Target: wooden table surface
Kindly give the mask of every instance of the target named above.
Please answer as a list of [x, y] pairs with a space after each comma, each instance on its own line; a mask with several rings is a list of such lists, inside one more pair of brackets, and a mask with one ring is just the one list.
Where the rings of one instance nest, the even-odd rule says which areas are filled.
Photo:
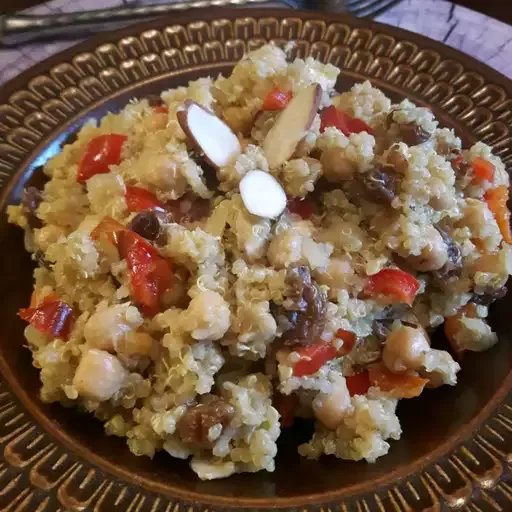
[[[479, 11], [502, 21], [512, 24], [512, 0], [455, 0], [454, 3]], [[8, 13], [23, 9], [43, 2], [45, 0], [0, 0], [0, 13]], [[130, 2], [127, 0], [126, 4]]]

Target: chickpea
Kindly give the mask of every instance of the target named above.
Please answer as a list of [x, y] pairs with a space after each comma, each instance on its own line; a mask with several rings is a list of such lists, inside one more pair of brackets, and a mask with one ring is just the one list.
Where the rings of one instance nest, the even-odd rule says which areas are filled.
[[119, 343], [125, 337], [127, 333], [135, 330], [143, 323], [143, 319], [136, 308], [127, 304], [122, 304], [109, 307], [101, 310], [93, 314], [86, 323], [84, 329], [84, 336], [86, 340], [92, 347], [110, 352], [116, 351]]
[[188, 300], [188, 283], [189, 273], [185, 267], [175, 266], [173, 270], [174, 272], [173, 283], [171, 287], [163, 294], [162, 301], [167, 308], [172, 307], [170, 306], [180, 307], [180, 305], [186, 305]]
[[497, 290], [505, 286], [509, 277], [509, 267], [507, 251], [502, 250], [493, 253], [483, 254], [476, 260], [472, 266], [473, 272], [478, 272], [488, 274], [492, 274], [494, 277], [492, 281], [492, 288]]
[[393, 372], [398, 373], [421, 368], [424, 363], [425, 356], [430, 350], [430, 341], [427, 334], [423, 328], [414, 328], [407, 326], [403, 326], [389, 334], [383, 352], [383, 363]]
[[147, 133], [153, 133], [156, 131], [165, 129], [167, 127], [169, 120], [169, 114], [165, 112], [154, 112], [146, 117], [145, 117], [142, 123]]
[[242, 134], [246, 136], [250, 134], [251, 129], [254, 123], [254, 116], [252, 112], [246, 108], [231, 106], [224, 109], [222, 115], [224, 120], [232, 130], [236, 133]]
[[118, 351], [128, 356], [137, 355], [150, 356], [153, 351], [154, 341], [150, 334], [142, 332], [129, 332], [119, 346]]
[[193, 297], [186, 312], [186, 320], [183, 327], [187, 332], [190, 332], [192, 337], [197, 340], [217, 340], [221, 339], [230, 327], [230, 312], [229, 305], [218, 292], [206, 290]]
[[425, 235], [426, 241], [427, 243], [418, 256], [412, 255], [407, 257], [407, 262], [416, 270], [426, 272], [437, 270], [443, 267], [448, 260], [448, 248], [441, 235], [438, 230], [431, 226], [428, 229]]
[[323, 167], [325, 177], [330, 181], [347, 180], [352, 178], [358, 169], [353, 162], [346, 158], [344, 150], [337, 147], [331, 148], [325, 149], [322, 153], [320, 160]]
[[354, 275], [354, 270], [349, 260], [338, 258], [332, 258], [329, 262], [327, 269], [318, 269], [315, 273], [315, 277], [318, 283], [329, 287], [329, 297], [335, 300], [340, 289], [345, 288], [349, 285]]
[[464, 211], [464, 217], [460, 223], [463, 226], [467, 226], [471, 231], [472, 237], [482, 241], [485, 248], [489, 252], [496, 249], [499, 245], [502, 239], [500, 231], [494, 216], [484, 201], [470, 198], [466, 200], [466, 207]]
[[333, 430], [337, 428], [341, 422], [345, 414], [350, 407], [351, 403], [350, 395], [344, 379], [336, 385], [331, 393], [320, 392], [315, 398], [312, 403], [313, 412], [318, 420], [329, 429]]
[[73, 380], [73, 384], [80, 395], [89, 398], [101, 401], [109, 400], [121, 387], [128, 375], [128, 373], [119, 360], [114, 356], [102, 350], [92, 349], [84, 355], [79, 364]]
[[460, 369], [460, 365], [454, 361], [451, 355], [446, 351], [431, 349], [426, 355], [424, 364], [424, 368], [420, 372], [421, 376], [429, 379], [428, 388], [436, 388], [445, 385], [449, 385], [454, 386], [457, 382], [457, 374]]
[[446, 210], [450, 210], [456, 206], [457, 204], [456, 198], [452, 195], [448, 193], [442, 194], [431, 197], [429, 204], [436, 210], [439, 211]]
[[399, 173], [404, 174], [407, 172], [408, 167], [408, 163], [407, 159], [404, 154], [399, 145], [394, 145], [389, 151], [387, 157], [387, 163], [393, 166]]
[[288, 229], [290, 230], [283, 231], [274, 236], [271, 241], [268, 248], [267, 255], [269, 262], [277, 269], [282, 269], [302, 259], [303, 237], [299, 230], [293, 229]]

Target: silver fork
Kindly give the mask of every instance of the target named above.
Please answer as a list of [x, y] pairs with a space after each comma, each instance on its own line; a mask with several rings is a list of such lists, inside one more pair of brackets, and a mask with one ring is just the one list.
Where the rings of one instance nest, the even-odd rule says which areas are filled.
[[115, 29], [137, 21], [152, 19], [180, 10], [221, 6], [286, 6], [292, 8], [310, 9], [339, 12], [347, 12], [358, 17], [367, 17], [376, 15], [401, 0], [280, 0], [276, 1], [262, 0], [191, 0], [160, 4], [140, 5], [134, 4], [105, 9], [45, 15], [16, 14], [0, 16], [0, 43], [6, 46], [14, 46], [40, 39], [64, 39], [69, 38], [76, 39], [102, 31]]

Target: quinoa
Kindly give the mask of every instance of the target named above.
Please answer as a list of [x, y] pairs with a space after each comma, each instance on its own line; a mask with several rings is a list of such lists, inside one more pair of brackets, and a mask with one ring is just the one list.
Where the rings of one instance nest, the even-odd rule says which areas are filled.
[[[8, 207], [9, 221], [25, 230], [25, 245], [38, 263], [30, 306], [19, 313], [28, 323], [24, 333], [36, 367], [40, 370], [42, 400], [86, 410], [104, 424], [106, 435], [122, 436], [133, 454], [151, 457], [161, 449], [171, 457], [188, 460], [200, 479], [224, 478], [239, 472], [274, 471], [278, 438], [298, 416], [316, 421], [313, 439], [297, 448], [302, 456], [318, 459], [322, 454], [371, 462], [386, 454], [402, 433], [396, 410], [398, 401], [420, 395], [424, 388], [456, 384], [460, 367], [451, 354], [486, 350], [499, 340], [486, 321], [489, 303], [503, 296], [508, 276], [512, 274], [512, 249], [507, 214], [495, 194], [508, 193], [509, 179], [502, 161], [481, 141], [466, 149], [453, 131], [439, 126], [432, 112], [407, 100], [395, 104], [367, 81], [339, 94], [333, 89], [340, 69], [311, 59], [290, 61], [279, 47], [267, 45], [245, 56], [228, 77], [203, 78], [177, 89], [162, 92], [158, 101], [143, 99], [131, 102], [118, 113], [84, 125], [75, 140], [43, 166], [48, 179], [42, 190], [28, 189], [21, 204]], [[263, 143], [281, 115], [278, 109], [266, 109], [267, 101], [276, 91], [293, 98], [314, 86], [320, 93], [317, 104], [287, 160], [271, 167]], [[194, 101], [225, 122], [240, 145], [240, 151], [224, 165], [216, 165], [183, 128], [182, 113]], [[267, 217], [249, 212], [240, 183], [255, 170], [270, 174], [289, 199], [280, 215]], [[88, 154], [100, 141], [108, 141], [106, 168], [87, 171]], [[427, 333], [444, 323], [450, 351], [431, 349]], [[136, 229], [142, 216], [150, 230]]]

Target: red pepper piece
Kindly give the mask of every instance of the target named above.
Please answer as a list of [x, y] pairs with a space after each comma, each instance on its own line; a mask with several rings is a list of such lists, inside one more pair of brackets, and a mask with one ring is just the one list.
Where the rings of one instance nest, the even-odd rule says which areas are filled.
[[368, 371], [364, 370], [363, 372], [356, 374], [352, 376], [347, 376], [346, 381], [347, 387], [351, 396], [358, 395], [365, 395], [368, 391], [371, 385]]
[[420, 285], [416, 278], [410, 274], [399, 269], [393, 269], [390, 268], [382, 270], [376, 274], [369, 277], [364, 289], [365, 296], [374, 297], [380, 295], [387, 297], [397, 302], [402, 302], [411, 305], [413, 302]]
[[352, 117], [340, 109], [333, 106], [329, 106], [320, 112], [321, 120], [321, 126], [320, 131], [323, 133], [327, 127], [335, 127], [347, 136], [353, 133], [360, 133], [365, 131], [370, 134], [374, 133], [371, 127], [361, 119], [355, 118]]
[[130, 274], [133, 297], [143, 306], [145, 314], [152, 316], [159, 311], [161, 295], [172, 285], [173, 275], [170, 262], [159, 256], [156, 249], [139, 235], [131, 231], [124, 231], [120, 233], [119, 247], [120, 253], [126, 260]]
[[164, 206], [160, 201], [153, 193], [143, 188], [134, 186], [126, 186], [126, 193], [125, 197], [128, 209], [131, 212], [140, 212], [148, 210], [160, 209], [164, 210]]
[[107, 216], [102, 219], [102, 220], [94, 229], [91, 233], [91, 238], [94, 240], [99, 240], [103, 236], [111, 243], [117, 246], [118, 242], [118, 233], [125, 231], [127, 228], [117, 221], [111, 217]]
[[84, 184], [88, 179], [97, 174], [104, 174], [110, 172], [110, 166], [119, 164], [121, 160], [121, 155], [122, 147], [128, 136], [118, 134], [101, 135], [90, 140], [80, 161], [78, 169], [77, 181]]
[[340, 351], [338, 351], [339, 355], [346, 355], [351, 352], [357, 340], [357, 336], [353, 332], [342, 329], [338, 329], [336, 333], [336, 337], [342, 339], [344, 343]]
[[472, 161], [471, 166], [472, 170], [475, 177], [473, 181], [479, 182], [480, 181], [487, 181], [491, 183], [494, 181], [495, 171], [495, 166], [490, 162], [480, 157], [477, 157]]
[[275, 88], [267, 94], [264, 100], [263, 107], [263, 111], [279, 111], [284, 109], [293, 97], [293, 93], [290, 91], [284, 91], [278, 88]]
[[302, 357], [293, 365], [293, 374], [298, 377], [314, 374], [328, 361], [336, 357], [337, 355], [337, 349], [332, 345], [322, 340], [320, 340], [312, 345], [305, 347], [301, 347], [295, 351]]
[[168, 114], [168, 106], [166, 105], [156, 105], [158, 106], [153, 106], [152, 109], [155, 114]]
[[294, 423], [294, 411], [298, 404], [298, 399], [296, 395], [286, 395], [279, 393], [274, 394], [274, 405], [280, 415], [280, 424], [281, 428], [286, 428], [291, 427]]
[[302, 199], [298, 197], [294, 197], [289, 199], [287, 203], [287, 207], [290, 213], [297, 214], [302, 218], [306, 220], [311, 218], [314, 212], [313, 207], [313, 203], [308, 199]]
[[510, 212], [507, 205], [509, 197], [509, 189], [504, 185], [489, 190], [485, 193], [484, 198], [495, 217], [496, 220], [503, 238], [506, 243], [512, 243], [512, 234], [510, 226]]
[[71, 307], [67, 304], [59, 300], [55, 300], [53, 295], [49, 298], [45, 298], [39, 306], [31, 308], [21, 309], [18, 314], [21, 318], [29, 323], [37, 330], [52, 337], [57, 337], [67, 339], [73, 324], [73, 312]]
[[389, 393], [395, 398], [413, 398], [419, 396], [422, 392], [425, 386], [429, 381], [415, 374], [410, 374], [404, 373], [398, 374], [392, 372], [382, 364], [373, 366], [368, 369], [369, 378], [371, 385], [377, 387], [382, 391]]

